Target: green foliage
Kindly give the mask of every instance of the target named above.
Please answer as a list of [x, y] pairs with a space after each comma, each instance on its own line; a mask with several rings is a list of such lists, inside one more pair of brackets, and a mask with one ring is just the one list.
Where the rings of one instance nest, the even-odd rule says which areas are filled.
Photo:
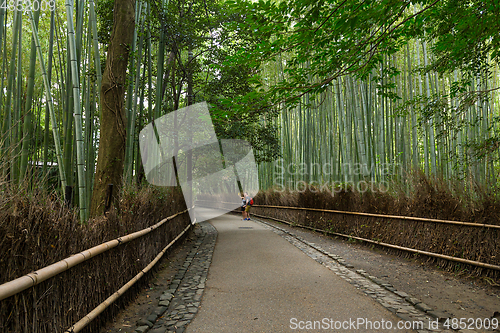
[[307, 93], [322, 93], [337, 78], [353, 72], [363, 78], [382, 62], [384, 55], [392, 55], [404, 45], [406, 32], [410, 27], [412, 13], [408, 10], [411, 3], [391, 0], [375, 1], [338, 1], [334, 0], [324, 1], [295, 0], [279, 2], [263, 1], [252, 3], [237, 0], [228, 2], [235, 10], [246, 11], [248, 29], [261, 36], [262, 42], [251, 49], [242, 49], [232, 60], [238, 63], [250, 63], [256, 67], [267, 61], [271, 61], [281, 54], [287, 53], [291, 56], [284, 70], [286, 77], [268, 90], [263, 96], [275, 104], [284, 101], [288, 103], [297, 103], [300, 97]]
[[441, 1], [426, 14], [422, 23], [423, 27], [427, 34], [427, 38], [434, 41], [432, 49], [436, 59], [432, 65], [432, 69], [441, 72], [451, 72], [456, 69], [462, 69], [474, 74], [479, 74], [490, 67], [490, 61], [500, 63], [500, 37], [498, 33], [500, 26], [498, 18], [500, 14], [500, 3], [496, 0], [487, 1], [469, 0], [463, 1]]
[[[395, 0], [369, 1], [356, 0], [352, 1], [329, 0], [325, 1], [293, 0], [279, 2], [267, 1], [250, 2], [243, 0], [231, 0], [227, 3], [235, 10], [246, 13], [246, 31], [259, 35], [262, 41], [253, 47], [241, 48], [231, 61], [240, 64], [248, 63], [257, 68], [281, 54], [289, 54], [290, 58], [284, 69], [286, 76], [262, 94], [273, 106], [282, 101], [297, 103], [306, 92], [315, 93], [323, 92], [336, 78], [349, 74], [365, 77], [382, 63], [384, 57], [393, 55], [412, 38], [425, 38], [434, 42], [432, 49], [435, 59], [426, 69], [442, 72], [464, 69], [473, 74], [481, 73], [490, 68], [490, 60], [498, 62], [500, 54], [499, 20], [500, 7], [496, 1], [399, 1]], [[393, 86], [379, 86], [391, 99], [398, 98], [389, 92]], [[257, 75], [256, 79], [264, 86], [262, 78]]]
[[[249, 64], [226, 63], [226, 59], [236, 54], [239, 49], [260, 43], [260, 36], [248, 33], [245, 24], [245, 16], [236, 11], [227, 8], [222, 2], [216, 1], [209, 2], [201, 1], [186, 2], [181, 0], [169, 1], [164, 11], [158, 10], [159, 6], [155, 6], [152, 34], [156, 38], [161, 38], [161, 28], [164, 32], [166, 57], [173, 57], [173, 61], [168, 60], [165, 69], [164, 80], [165, 84], [162, 109], [165, 113], [188, 104], [188, 96], [184, 93], [191, 74], [194, 94], [194, 102], [208, 101], [217, 136], [221, 138], [245, 139], [251, 142], [256, 154], [257, 161], [270, 161], [278, 156], [279, 148], [276, 127], [273, 120], [278, 115], [273, 109], [240, 108], [239, 105], [250, 105], [254, 96], [259, 96], [258, 87], [254, 83], [253, 76], [256, 70]], [[188, 56], [192, 51], [192, 59]]]
[[113, 25], [113, 12], [114, 0], [100, 0], [95, 2], [95, 9], [97, 18], [98, 26], [98, 38], [99, 42], [105, 45], [109, 43], [112, 29]]
[[[359, 0], [347, 1], [337, 0], [315, 1], [309, 0], [261, 1], [229, 0], [228, 5], [235, 11], [243, 13], [245, 26], [237, 25], [245, 34], [259, 35], [259, 42], [241, 47], [226, 63], [230, 66], [250, 65], [253, 69], [252, 78], [255, 90], [247, 93], [238, 104], [238, 110], [263, 110], [277, 108], [291, 108], [300, 105], [311, 109], [310, 96], [318, 96], [342, 82], [341, 78], [349, 76], [363, 81], [372, 80], [376, 94], [391, 105], [398, 104], [396, 117], [404, 117], [412, 112], [418, 112], [420, 128], [432, 126], [426, 130], [430, 147], [454, 143], [459, 133], [473, 135], [476, 127], [485, 133], [495, 131], [484, 127], [485, 117], [474, 110], [470, 115], [469, 110], [482, 103], [487, 103], [488, 93], [495, 89], [482, 84], [475, 86], [471, 82], [490, 79], [493, 75], [493, 69], [500, 61], [499, 13], [500, 7], [498, 0], [485, 1], [473, 0], [448, 1], [430, 0], [405, 1], [389, 0]], [[448, 74], [458, 70], [460, 77], [449, 83], [451, 91], [443, 93], [432, 81], [420, 94], [413, 90], [409, 101], [400, 104], [405, 88], [401, 89], [400, 66], [387, 66], [388, 60], [402, 53], [407, 46], [423, 41], [428, 45], [426, 59], [431, 62], [423, 64], [411, 74], [425, 75], [429, 73]], [[483, 153], [497, 150], [497, 140], [483, 133], [478, 143], [470, 142], [464, 149], [484, 157]], [[278, 75], [272, 80], [266, 70], [275, 62], [282, 66], [282, 75]]]

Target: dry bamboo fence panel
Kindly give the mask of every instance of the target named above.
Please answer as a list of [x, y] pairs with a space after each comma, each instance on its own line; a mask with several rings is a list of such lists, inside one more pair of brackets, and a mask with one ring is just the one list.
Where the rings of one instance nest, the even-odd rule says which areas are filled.
[[153, 261], [148, 264], [148, 265], [129, 281], [117, 291], [100, 304], [84, 317], [67, 330], [66, 329], [66, 333], [74, 333], [79, 332], [114, 302], [122, 295], [131, 287], [158, 262], [168, 249], [189, 230], [192, 225], [190, 224], [155, 257]]
[[[496, 254], [498, 250], [498, 238], [500, 234], [500, 226], [496, 225], [414, 217], [365, 213], [312, 208], [266, 205], [254, 205], [255, 216], [272, 219], [280, 222], [329, 234], [358, 240], [396, 250], [421, 254], [447, 263], [441, 266], [452, 267], [452, 262], [470, 265], [476, 267], [474, 273], [498, 276], [500, 271], [500, 267]], [[332, 214], [339, 217], [332, 218]], [[483, 272], [482, 269], [491, 270]]]
[[109, 250], [119, 245], [124, 244], [149, 233], [155, 230], [165, 223], [180, 215], [189, 212], [186, 210], [167, 217], [154, 225], [145, 229], [118, 238], [107, 242], [73, 255], [72, 256], [55, 263], [16, 279], [0, 285], [0, 300], [1, 300], [14, 295], [28, 288], [36, 285], [65, 271], [93, 257]]
[[435, 223], [451, 224], [467, 226], [474, 227], [480, 227], [487, 228], [500, 229], [500, 225], [496, 225], [476, 223], [447, 220], [434, 219], [406, 216], [387, 215], [379, 214], [346, 211], [330, 210], [324, 209], [310, 208], [296, 207], [284, 206], [262, 205], [254, 205], [254, 207], [285, 209], [300, 210], [309, 211], [324, 212], [338, 214], [354, 215], [371, 217], [375, 217], [393, 219], [413, 221], [417, 221]]
[[[128, 220], [122, 224], [117, 224], [116, 217], [112, 217], [111, 224], [106, 230], [116, 229], [133, 231], [134, 224], [140, 225], [142, 229], [103, 243], [73, 255], [69, 252], [63, 259], [36, 271], [6, 282], [0, 286], [1, 312], [6, 321], [0, 322], [0, 330], [5, 332], [36, 331], [42, 333], [58, 331], [63, 332], [73, 325], [79, 330], [85, 327], [85, 332], [94, 332], [121, 307], [132, 299], [134, 293], [145, 285], [144, 279], [139, 279], [154, 267], [163, 255], [192, 225], [182, 200], [174, 200], [166, 211], [170, 210], [170, 216], [151, 226], [147, 224], [148, 212], [139, 211], [136, 220], [131, 220], [129, 215], [124, 214]], [[114, 301], [116, 306], [108, 307]], [[132, 291], [124, 293], [128, 288]], [[99, 226], [96, 230], [101, 230]]]

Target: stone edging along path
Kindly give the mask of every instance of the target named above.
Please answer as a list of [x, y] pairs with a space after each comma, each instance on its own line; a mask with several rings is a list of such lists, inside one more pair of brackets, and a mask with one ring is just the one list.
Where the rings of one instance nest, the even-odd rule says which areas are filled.
[[[138, 321], [135, 333], [182, 333], [197, 313], [205, 287], [205, 283], [212, 258], [217, 236], [217, 230], [208, 222], [202, 222], [195, 230], [196, 240], [182, 267], [178, 272], [167, 290], [163, 292], [153, 313], [145, 319]], [[403, 320], [415, 322], [420, 321], [426, 324], [437, 319], [441, 321], [446, 319], [445, 315], [403, 292], [395, 290], [393, 286], [384, 282], [362, 270], [352, 271], [353, 266], [347, 263], [339, 256], [325, 251], [318, 246], [290, 233], [284, 229], [255, 218], [253, 221], [276, 233], [287, 240], [317, 262], [327, 267], [346, 281], [352, 284]], [[428, 330], [426, 326], [418, 333], [435, 332], [454, 332], [439, 328]], [[474, 331], [464, 330], [459, 332], [475, 333]]]
[[179, 333], [183, 333], [187, 325], [194, 317], [198, 310], [204, 289], [209, 267], [211, 262], [217, 236], [217, 231], [209, 222], [202, 222], [194, 231], [197, 238], [181, 269], [180, 268], [166, 291], [161, 295], [158, 304], [153, 313], [145, 319], [140, 320], [137, 324], [138, 326], [134, 332], [142, 333], [146, 332], [151, 333], [168, 333], [172, 332]]

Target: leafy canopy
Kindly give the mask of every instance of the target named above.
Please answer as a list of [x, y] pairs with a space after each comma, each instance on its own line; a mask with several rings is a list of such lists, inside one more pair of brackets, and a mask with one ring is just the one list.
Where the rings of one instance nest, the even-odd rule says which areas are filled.
[[[234, 10], [245, 13], [246, 31], [260, 36], [261, 42], [254, 47], [242, 48], [231, 62], [250, 64], [256, 68], [283, 55], [287, 58], [284, 69], [285, 76], [267, 90], [262, 90], [257, 100], [265, 99], [268, 104], [275, 105], [283, 101], [292, 106], [306, 93], [318, 93], [324, 91], [332, 81], [346, 74], [354, 74], [363, 78], [381, 64], [384, 58], [397, 52], [410, 40], [416, 38], [433, 40], [434, 61], [426, 70], [436, 70], [442, 73], [456, 68], [470, 70], [475, 73], [488, 67], [491, 61], [498, 62], [500, 53], [499, 20], [499, 1], [437, 0], [405, 1], [397, 0], [328, 0], [324, 1], [302, 0], [287, 0], [279, 2], [267, 0], [252, 2], [241, 0], [229, 0], [229, 4]], [[257, 84], [264, 85], [262, 77], [257, 72], [253, 79]]]

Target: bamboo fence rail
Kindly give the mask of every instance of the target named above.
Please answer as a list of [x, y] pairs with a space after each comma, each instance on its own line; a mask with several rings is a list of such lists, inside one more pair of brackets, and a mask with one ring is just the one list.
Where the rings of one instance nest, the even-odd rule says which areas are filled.
[[[358, 240], [382, 246], [396, 249], [411, 252], [448, 260], [476, 266], [500, 271], [500, 266], [464, 259], [426, 251], [394, 245], [360, 237], [338, 233], [316, 228], [302, 225], [298, 224], [293, 224], [295, 226], [319, 232]], [[252, 215], [262, 218], [269, 219], [284, 223], [292, 226], [291, 222], [282, 220], [276, 218], [255, 214]]]

